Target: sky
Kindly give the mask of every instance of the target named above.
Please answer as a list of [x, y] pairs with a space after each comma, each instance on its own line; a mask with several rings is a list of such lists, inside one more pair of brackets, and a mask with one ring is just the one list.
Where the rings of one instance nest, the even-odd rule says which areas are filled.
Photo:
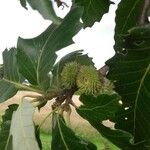
[[[44, 20], [40, 14], [36, 11], [32, 10], [29, 5], [27, 10], [20, 6], [19, 0], [5, 0], [1, 2], [0, 9], [0, 20], [1, 18], [0, 25], [0, 63], [2, 63], [2, 53], [5, 49], [6, 48], [16, 47], [18, 37], [27, 38], [31, 38], [35, 37], [44, 31], [51, 23], [52, 22], [48, 20]], [[92, 57], [96, 67], [99, 68], [103, 66], [106, 60], [110, 59], [114, 54], [113, 46], [114, 44], [114, 28], [115, 24], [114, 20], [115, 16], [115, 10], [117, 6], [118, 5], [111, 5], [110, 8], [109, 13], [105, 14], [102, 19], [100, 23], [96, 22], [92, 28], [86, 28], [85, 30], [83, 29], [74, 37], [73, 38], [74, 44], [57, 52], [58, 56], [59, 59], [66, 54], [72, 51], [77, 50], [83, 49], [85, 52], [83, 53], [88, 53], [89, 56]], [[62, 8], [58, 8], [57, 7], [56, 12], [60, 17], [64, 17], [69, 10], [69, 8], [64, 8], [62, 11]], [[71, 3], [67, 0], [65, 0], [69, 6]], [[112, 0], [117, 3], [119, 1], [117, 0]], [[54, 7], [56, 8], [56, 4]]]

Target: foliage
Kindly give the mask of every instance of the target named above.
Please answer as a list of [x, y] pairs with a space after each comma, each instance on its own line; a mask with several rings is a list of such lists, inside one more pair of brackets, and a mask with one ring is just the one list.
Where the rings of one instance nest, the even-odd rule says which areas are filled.
[[[42, 33], [35, 38], [29, 39], [18, 38], [17, 48], [6, 49], [3, 53], [3, 63], [0, 67], [0, 101], [1, 103], [14, 96], [19, 91], [23, 90], [37, 92], [38, 96], [32, 95], [26, 95], [20, 98], [21, 101], [19, 105], [10, 105], [3, 116], [0, 131], [0, 149], [4, 150], [16, 150], [20, 149], [27, 150], [29, 149], [38, 150], [43, 148], [40, 136], [40, 126], [35, 126], [32, 117], [34, 113], [34, 107], [42, 108], [49, 100], [56, 99], [52, 105], [52, 131], [51, 148], [53, 150], [74, 150], [78, 149], [85, 150], [94, 150], [99, 149], [93, 143], [84, 139], [79, 136], [72, 130], [70, 125], [71, 105], [76, 108], [77, 113], [84, 119], [88, 121], [101, 135], [121, 149], [126, 150], [148, 150], [150, 146], [150, 110], [150, 43], [150, 27], [148, 19], [150, 4], [149, 0], [121, 0], [116, 11], [115, 43], [114, 48], [116, 53], [110, 60], [106, 61], [106, 65], [97, 71], [91, 58], [81, 50], [75, 51], [66, 55], [56, 63], [57, 56], [55, 52], [74, 43], [72, 39], [82, 28], [91, 27], [96, 21], [100, 21], [103, 15], [108, 12], [111, 1], [107, 0], [92, 0], [88, 1], [78, 0], [73, 0], [70, 10], [64, 18], [59, 18], [56, 14], [51, 0], [19, 0], [22, 6], [27, 10], [27, 2], [34, 9], [38, 11], [44, 18], [52, 21], [52, 24]], [[79, 108], [72, 100], [72, 96], [77, 92], [79, 92], [82, 104]], [[114, 129], [107, 127], [102, 121], [109, 120], [115, 123]], [[60, 0], [54, 0], [58, 7], [61, 6], [65, 7], [67, 4]], [[79, 22], [81, 18], [83, 23]]]
[[74, 0], [74, 3], [78, 5], [78, 6], [82, 6], [84, 8], [84, 12], [82, 16], [82, 19], [84, 23], [84, 27], [91, 27], [96, 21], [100, 21], [103, 15], [108, 12], [110, 4], [113, 3], [109, 0], [98, 0], [100, 1], [94, 0], [88, 0], [90, 1], [83, 0], [85, 1], [81, 0]]
[[0, 130], [0, 139], [1, 139], [0, 143], [1, 147], [0, 148], [3, 149], [8, 149], [8, 146], [7, 146], [9, 142], [10, 136], [9, 138], [9, 133], [11, 124], [11, 120], [13, 112], [14, 111], [16, 110], [18, 106], [17, 104], [12, 104], [14, 105], [10, 105], [6, 111], [4, 116], [3, 114], [2, 120], [2, 124], [1, 122], [0, 127], [1, 125]]
[[[40, 150], [38, 144], [36, 140], [35, 134], [35, 130], [33, 120], [32, 122], [32, 117], [34, 110], [34, 109], [31, 103], [25, 100], [23, 100], [18, 108], [15, 112], [13, 112], [11, 124], [9, 136], [12, 136], [12, 149], [15, 150], [21, 149], [24, 150], [30, 149], [31, 146], [33, 150]], [[25, 146], [22, 146], [23, 145]]]
[[129, 29], [129, 34], [125, 37], [125, 41], [124, 46], [125, 50], [125, 54], [116, 54], [116, 56], [109, 60], [107, 63], [110, 67], [110, 72], [107, 76], [112, 80], [116, 80], [115, 85], [115, 89], [122, 97], [123, 104], [119, 111], [115, 120], [116, 124], [116, 128], [117, 128], [130, 132], [134, 137], [134, 142], [137, 143], [143, 147], [150, 144], [149, 138], [150, 136], [148, 130], [150, 124], [149, 123], [149, 109], [142, 109], [148, 107], [150, 104], [149, 99], [150, 99], [149, 95], [150, 75], [150, 52], [148, 46], [149, 48], [150, 42], [150, 26], [148, 25], [147, 25], [143, 27], [136, 27], [130, 30]]
[[87, 149], [92, 150], [96, 150], [96, 146], [93, 144], [84, 140], [84, 139], [77, 137], [75, 134], [71, 129], [67, 127], [63, 118], [63, 117], [57, 114], [54, 114], [55, 118], [54, 117], [55, 124], [53, 125], [52, 136], [52, 142], [51, 149], [53, 150], [57, 149], [68, 150], [73, 150], [80, 149], [82, 150]]
[[44, 19], [48, 19], [52, 21], [53, 21], [54, 24], [60, 24], [61, 22], [61, 18], [58, 17], [55, 12], [53, 8], [52, 2], [49, 0], [20, 0], [21, 5], [26, 9], [27, 9], [26, 3], [28, 2], [29, 4], [33, 9], [38, 11], [44, 18]]
[[[0, 98], [0, 102], [2, 102], [6, 100], [14, 95], [15, 95], [18, 90], [19, 87], [16, 86], [18, 85], [23, 81], [23, 77], [22, 79], [20, 72], [19, 74], [18, 69], [16, 57], [16, 48], [12, 48], [9, 50], [6, 49], [3, 53], [3, 73], [2, 77], [3, 76], [1, 80], [0, 81], [0, 92], [1, 96]], [[15, 83], [17, 84], [14, 84]]]
[[128, 33], [128, 30], [134, 27], [138, 24], [139, 20], [139, 17], [141, 13], [141, 7], [143, 4], [143, 0], [140, 1], [136, 0], [122, 0], [120, 4], [119, 2], [118, 9], [116, 11], [116, 15], [115, 22], [116, 20], [115, 33], [115, 45], [114, 47], [116, 51], [122, 51], [122, 44], [123, 42], [122, 35], [124, 35]]

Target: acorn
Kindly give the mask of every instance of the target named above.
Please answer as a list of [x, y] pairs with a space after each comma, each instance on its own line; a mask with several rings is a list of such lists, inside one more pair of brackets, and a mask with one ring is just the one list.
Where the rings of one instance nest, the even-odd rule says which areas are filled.
[[77, 76], [77, 86], [79, 89], [79, 93], [83, 94], [84, 93], [88, 95], [88, 94], [97, 95], [99, 92], [102, 86], [103, 79], [101, 75], [98, 72], [93, 66], [81, 66], [80, 70]]
[[75, 86], [76, 84], [76, 79], [79, 69], [79, 64], [76, 62], [69, 62], [71, 63], [67, 63], [64, 67], [61, 73], [61, 83], [64, 88], [69, 89]]

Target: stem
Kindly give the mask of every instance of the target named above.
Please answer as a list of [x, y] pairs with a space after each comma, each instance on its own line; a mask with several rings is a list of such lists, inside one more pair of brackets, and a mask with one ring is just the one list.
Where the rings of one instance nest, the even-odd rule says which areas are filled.
[[52, 115], [52, 114], [58, 110], [58, 108], [57, 108], [53, 110], [43, 119], [43, 120], [38, 127], [37, 130], [38, 131], [47, 119], [48, 117]]
[[106, 76], [109, 71], [109, 67], [106, 65], [103, 66], [103, 67], [98, 70], [98, 72], [104, 76]]
[[2, 79], [7, 82], [15, 85], [16, 86], [25, 90], [36, 92], [42, 94], [43, 94], [43, 92], [39, 90], [33, 88], [26, 85], [23, 85], [23, 84], [12, 81], [6, 79]]
[[141, 13], [141, 15], [139, 21], [139, 25], [145, 25], [143, 24], [148, 23], [148, 17], [147, 16], [148, 10], [150, 6], [150, 0], [145, 0], [144, 3]]

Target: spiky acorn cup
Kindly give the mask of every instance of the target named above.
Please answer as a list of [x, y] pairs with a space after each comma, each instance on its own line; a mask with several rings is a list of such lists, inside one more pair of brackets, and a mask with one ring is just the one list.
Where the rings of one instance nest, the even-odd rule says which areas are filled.
[[76, 79], [79, 69], [79, 64], [76, 62], [69, 62], [71, 63], [67, 63], [64, 67], [61, 73], [61, 83], [64, 88], [69, 89], [72, 87], [74, 87], [76, 84]]
[[79, 93], [83, 93], [88, 94], [97, 95], [99, 92], [102, 86], [103, 79], [102, 77], [93, 66], [81, 66], [80, 70], [77, 76], [77, 86], [79, 89]]
[[114, 86], [113, 82], [104, 77], [104, 79], [102, 80], [104, 80], [102, 88], [100, 91], [100, 94], [110, 94], [114, 93]]

